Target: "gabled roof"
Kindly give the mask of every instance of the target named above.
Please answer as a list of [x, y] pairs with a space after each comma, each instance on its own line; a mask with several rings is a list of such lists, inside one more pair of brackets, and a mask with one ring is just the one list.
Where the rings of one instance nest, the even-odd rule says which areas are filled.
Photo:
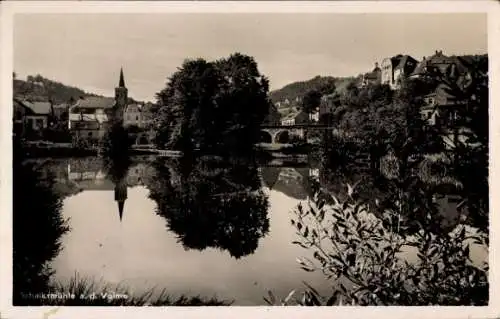
[[141, 112], [142, 110], [139, 104], [134, 103], [132, 104], [128, 104], [125, 109], [125, 112]]
[[408, 63], [409, 61], [416, 62], [416, 60], [410, 56], [409, 55], [405, 55], [400, 57], [399, 62], [395, 68], [396, 69], [404, 69]]
[[41, 115], [49, 115], [51, 112], [51, 103], [49, 102], [33, 102], [25, 100], [19, 100], [18, 98], [17, 102], [26, 107], [30, 109], [34, 114]]
[[290, 113], [283, 118], [281, 119], [283, 120], [287, 120], [296, 118], [299, 114], [304, 113], [300, 110], [296, 111], [295, 111], [291, 113]]
[[90, 108], [94, 108], [98, 109], [99, 108], [106, 109], [111, 108], [114, 106], [115, 102], [114, 98], [103, 97], [99, 97], [89, 96], [91, 97], [87, 97], [77, 100], [76, 102], [72, 107]]

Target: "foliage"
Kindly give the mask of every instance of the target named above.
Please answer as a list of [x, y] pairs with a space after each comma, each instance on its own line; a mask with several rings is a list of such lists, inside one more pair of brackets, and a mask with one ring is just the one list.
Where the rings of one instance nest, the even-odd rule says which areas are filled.
[[256, 61], [251, 57], [236, 53], [225, 59], [209, 62], [202, 59], [186, 61], [169, 80], [166, 87], [156, 95], [162, 106], [156, 115], [156, 126], [157, 130], [156, 143], [160, 148], [169, 148], [189, 151], [195, 148], [203, 150], [238, 150], [242, 148], [251, 148], [259, 138], [259, 127], [269, 113], [270, 103], [267, 96], [269, 84], [267, 79], [259, 73]]
[[52, 284], [46, 295], [53, 295], [74, 296], [74, 298], [34, 299], [32, 300], [31, 306], [35, 303], [47, 306], [51, 305], [72, 306], [226, 306], [231, 305], [234, 301], [220, 300], [214, 297], [210, 298], [204, 298], [200, 296], [189, 296], [183, 295], [175, 297], [167, 293], [166, 289], [159, 290], [155, 289], [150, 289], [139, 295], [131, 293], [130, 289], [121, 285], [110, 285], [101, 281], [99, 282], [92, 278], [85, 277], [81, 277], [76, 274], [66, 283], [57, 282]]
[[61, 216], [62, 199], [53, 191], [54, 183], [54, 177], [50, 175], [43, 177], [35, 165], [23, 163], [22, 153], [18, 150], [19, 145], [16, 141], [14, 148], [13, 175], [13, 268], [14, 292], [13, 303], [19, 306], [25, 302], [22, 297], [21, 293], [36, 293], [45, 292], [48, 288], [48, 281], [53, 272], [49, 265], [50, 261], [57, 255], [61, 247], [60, 237], [69, 230], [67, 222]]
[[308, 114], [312, 113], [316, 110], [317, 110], [320, 104], [322, 95], [319, 91], [315, 90], [309, 90], [304, 96], [302, 100], [302, 104], [301, 107], [304, 112]]
[[[302, 258], [298, 260], [304, 271], [322, 271], [326, 278], [331, 281], [335, 292], [330, 296], [322, 297], [312, 287], [308, 287], [307, 294], [300, 300], [296, 300], [299, 304], [314, 305], [335, 305], [342, 304], [365, 305], [484, 305], [488, 304], [488, 264], [480, 265], [470, 259], [470, 248], [473, 243], [485, 246], [487, 234], [479, 231], [473, 233], [464, 225], [459, 225], [450, 233], [435, 233], [424, 227], [414, 236], [409, 236], [400, 231], [399, 223], [400, 212], [388, 209], [383, 217], [377, 217], [369, 211], [369, 206], [354, 200], [355, 189], [348, 184], [348, 199], [342, 201], [333, 196], [320, 192], [314, 197], [314, 203], [305, 209], [300, 204], [295, 212], [296, 217], [292, 222], [300, 239], [294, 243], [312, 251], [314, 259]], [[416, 247], [416, 261], [411, 261], [411, 247]], [[433, 214], [427, 214], [427, 218], [421, 223], [433, 223]]]
[[274, 103], [286, 100], [287, 99], [290, 101], [294, 100], [297, 98], [302, 98], [308, 91], [315, 90], [323, 94], [328, 94], [333, 93], [336, 89], [341, 90], [354, 78], [346, 77], [348, 78], [343, 78], [327, 76], [317, 76], [313, 78], [305, 81], [295, 82], [287, 85], [280, 89], [272, 91], [269, 96]]
[[[48, 79], [39, 74], [35, 75], [36, 76], [30, 75], [24, 80], [14, 77], [13, 82], [13, 95], [36, 101], [47, 101], [51, 100], [56, 104], [67, 103], [72, 100], [76, 100], [81, 97], [94, 96], [101, 96], [96, 94], [88, 92], [76, 87], [66, 85], [57, 81]], [[130, 98], [130, 103], [138, 103]]]
[[106, 132], [102, 142], [103, 146], [103, 152], [106, 157], [115, 158], [127, 157], [131, 146], [132, 142], [127, 129], [123, 127], [122, 123], [118, 122], [112, 122], [108, 128]]
[[151, 197], [158, 205], [157, 213], [167, 219], [167, 227], [176, 234], [185, 248], [202, 250], [211, 247], [227, 250], [233, 257], [238, 258], [251, 254], [256, 250], [260, 238], [266, 235], [269, 229], [269, 220], [267, 216], [268, 202], [267, 196], [263, 193], [255, 164], [246, 160], [239, 163], [237, 159], [227, 159], [223, 162], [233, 162], [228, 165], [224, 165], [216, 158], [184, 158], [179, 162], [167, 163], [159, 161], [155, 164], [156, 170], [155, 178], [146, 181]]

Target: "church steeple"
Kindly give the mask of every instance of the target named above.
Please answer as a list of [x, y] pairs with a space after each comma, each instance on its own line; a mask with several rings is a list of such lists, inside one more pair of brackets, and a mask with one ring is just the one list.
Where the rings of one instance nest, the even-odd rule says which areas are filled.
[[123, 121], [123, 114], [127, 105], [128, 99], [128, 90], [125, 86], [125, 84], [123, 72], [123, 68], [120, 68], [120, 71], [119, 86], [115, 88], [115, 107], [114, 112], [115, 112], [114, 116], [115, 120], [119, 122]]
[[120, 68], [120, 72], [119, 87], [125, 88], [125, 85], [123, 72], [123, 68]]

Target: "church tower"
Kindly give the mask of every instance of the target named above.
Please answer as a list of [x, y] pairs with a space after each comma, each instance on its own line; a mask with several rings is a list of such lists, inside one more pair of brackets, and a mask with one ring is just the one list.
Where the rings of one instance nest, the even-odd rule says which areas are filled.
[[125, 86], [124, 76], [123, 74], [123, 70], [121, 67], [120, 72], [120, 76], [119, 83], [118, 87], [115, 88], [115, 119], [121, 122], [123, 119], [124, 112], [127, 105], [128, 97], [128, 90]]

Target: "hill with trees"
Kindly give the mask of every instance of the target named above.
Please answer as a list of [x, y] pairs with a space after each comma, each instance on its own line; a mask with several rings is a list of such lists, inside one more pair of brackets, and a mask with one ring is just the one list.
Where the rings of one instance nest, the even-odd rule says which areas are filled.
[[[82, 89], [64, 84], [53, 80], [48, 79], [39, 74], [34, 76], [30, 75], [24, 80], [16, 78], [16, 74], [14, 72], [13, 87], [13, 96], [31, 100], [32, 101], [42, 101], [46, 102], [52, 100], [55, 104], [66, 103], [72, 100], [76, 100], [81, 97], [98, 96], [102, 96], [90, 92], [86, 92]], [[129, 98], [129, 103], [136, 103], [139, 102]]]
[[[344, 91], [350, 83], [356, 82], [356, 77], [343, 77], [321, 76], [317, 76], [313, 78], [305, 81], [293, 82], [280, 89], [270, 92], [270, 98], [273, 103], [282, 102], [278, 110], [283, 116], [299, 109], [301, 105], [300, 101], [307, 93], [314, 91], [319, 92], [322, 94], [328, 94], [336, 92], [339, 93]], [[288, 104], [284, 103], [288, 99]]]

